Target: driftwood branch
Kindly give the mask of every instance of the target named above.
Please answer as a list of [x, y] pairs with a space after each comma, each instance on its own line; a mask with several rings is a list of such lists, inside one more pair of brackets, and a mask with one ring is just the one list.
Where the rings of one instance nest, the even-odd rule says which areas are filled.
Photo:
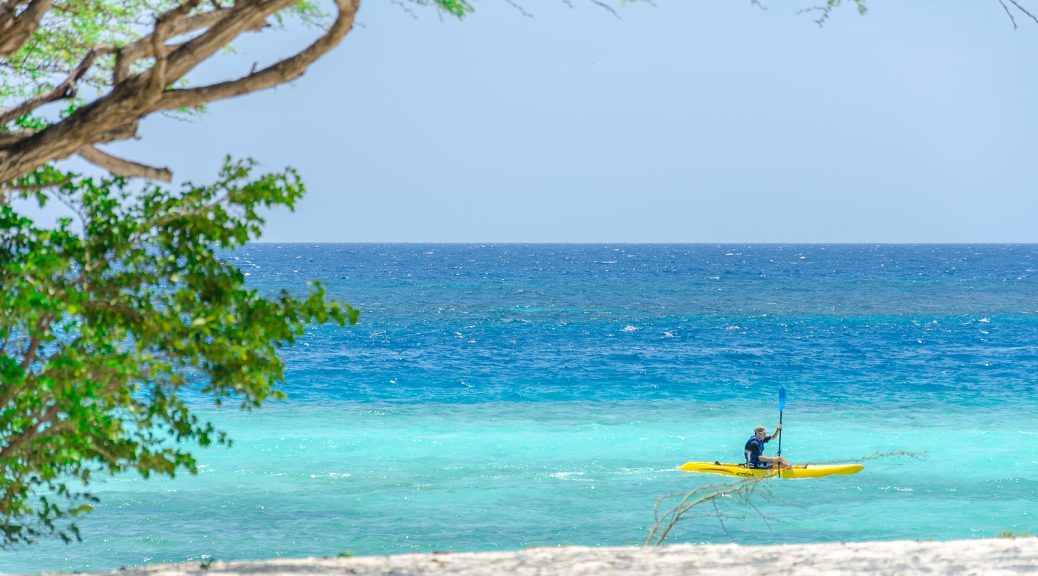
[[119, 158], [103, 152], [92, 146], [86, 146], [77, 151], [81, 157], [91, 163], [107, 170], [113, 174], [124, 177], [137, 177], [168, 182], [172, 181], [172, 172], [167, 168], [157, 168]]
[[[696, 515], [695, 517], [709, 516], [718, 519], [721, 523], [722, 529], [727, 530], [723, 520], [727, 515], [723, 514], [718, 506], [718, 502], [725, 498], [737, 497], [749, 508], [766, 521], [767, 520], [750, 499], [759, 492], [767, 494], [767, 489], [763, 482], [768, 478], [763, 476], [758, 478], [748, 478], [725, 484], [704, 485], [687, 492], [664, 495], [657, 499], [654, 508], [655, 521], [645, 541], [645, 545], [661, 546], [677, 523], [684, 518], [692, 517], [689, 512], [709, 504], [714, 512]], [[661, 514], [661, 508], [666, 502], [676, 500], [678, 502]]]
[[918, 459], [926, 457], [928, 453], [924, 451], [906, 451], [901, 450], [897, 451], [886, 451], [876, 452], [865, 456], [848, 459], [844, 459], [829, 461], [813, 461], [808, 463], [808, 465], [820, 465], [841, 464], [850, 462], [857, 463], [874, 460], [899, 457], [904, 457]]
[[[703, 485], [686, 492], [667, 494], [657, 498], [654, 507], [654, 521], [644, 545], [662, 545], [673, 529], [681, 520], [700, 517], [712, 517], [719, 521], [723, 530], [728, 533], [723, 519], [747, 516], [731, 515], [722, 512], [718, 504], [728, 498], [734, 498], [753, 515], [767, 522], [768, 518], [755, 504], [754, 497], [773, 498], [765, 482], [776, 476], [762, 476], [741, 479], [730, 483]], [[901, 451], [883, 451], [865, 456], [841, 460], [837, 462], [812, 462], [813, 465], [853, 462], [858, 463], [866, 461], [897, 457], [921, 458], [926, 456], [927, 452]], [[707, 506], [714, 511], [710, 512], [696, 513]], [[661, 508], [665, 504], [676, 500], [676, 504], [672, 504], [666, 509]]]

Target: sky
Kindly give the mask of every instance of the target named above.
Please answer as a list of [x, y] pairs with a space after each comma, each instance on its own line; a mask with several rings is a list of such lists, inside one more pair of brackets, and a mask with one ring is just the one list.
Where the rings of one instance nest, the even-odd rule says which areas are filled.
[[[365, 0], [355, 28], [338, 48], [290, 85], [214, 104], [205, 116], [191, 122], [159, 116], [142, 123], [141, 139], [107, 147], [130, 159], [172, 167], [178, 181], [211, 182], [224, 155], [256, 158], [265, 169], [298, 168], [309, 190], [294, 212], [270, 213], [264, 242], [620, 242], [793, 243], [1038, 242], [1038, 201], [1034, 177], [1038, 155], [1038, 83], [1032, 56], [1038, 52], [1038, 24], [1018, 14], [1016, 31], [997, 1], [873, 0], [863, 17], [852, 6], [838, 10], [822, 29], [795, 8], [813, 4], [774, 1], [763, 11], [748, 1], [663, 0], [617, 4], [616, 15], [586, 0], [532, 0], [520, 2], [527, 16], [504, 0], [475, 0], [475, 11], [460, 21], [429, 7]], [[288, 30], [251, 37], [192, 77], [197, 82], [230, 77], [305, 44], [317, 31], [292, 25]]]

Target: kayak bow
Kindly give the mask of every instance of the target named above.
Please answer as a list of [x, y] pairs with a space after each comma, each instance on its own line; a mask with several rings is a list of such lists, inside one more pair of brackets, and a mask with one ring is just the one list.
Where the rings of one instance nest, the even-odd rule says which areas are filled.
[[[678, 468], [683, 471], [718, 474], [748, 478], [754, 477], [758, 478], [775, 477], [780, 470], [775, 469], [766, 469], [748, 468], [741, 465], [731, 463], [687, 462]], [[863, 469], [863, 464], [839, 464], [837, 465], [796, 465], [789, 469], [784, 469], [780, 471], [780, 477], [784, 479], [799, 478], [818, 478], [833, 475], [850, 475], [855, 474]]]

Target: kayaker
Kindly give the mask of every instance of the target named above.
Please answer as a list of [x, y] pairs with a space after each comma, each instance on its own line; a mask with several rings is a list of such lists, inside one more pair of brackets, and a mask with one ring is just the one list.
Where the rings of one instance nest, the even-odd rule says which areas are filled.
[[746, 465], [751, 468], [770, 468], [777, 463], [782, 469], [791, 468], [790, 464], [781, 456], [768, 457], [763, 454], [765, 444], [781, 434], [782, 425], [778, 423], [774, 435], [768, 435], [765, 427], [761, 426], [757, 426], [754, 431], [754, 435], [749, 438], [744, 447]]

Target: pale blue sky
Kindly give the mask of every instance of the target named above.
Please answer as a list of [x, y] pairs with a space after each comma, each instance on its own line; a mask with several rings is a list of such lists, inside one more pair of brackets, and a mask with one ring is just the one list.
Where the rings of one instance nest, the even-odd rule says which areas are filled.
[[[271, 170], [289, 164], [302, 172], [310, 191], [294, 214], [276, 213], [269, 220], [265, 241], [422, 242], [1037, 242], [1035, 178], [1038, 154], [1038, 82], [1032, 57], [1038, 52], [1038, 24], [1023, 20], [1015, 33], [997, 1], [874, 0], [866, 17], [843, 8], [821, 29], [794, 9], [813, 2], [775, 2], [764, 12], [748, 2], [669, 0], [620, 7], [620, 19], [584, 0], [521, 2], [535, 17], [527, 18], [502, 0], [476, 1], [476, 12], [460, 22], [414, 6], [416, 18], [389, 1], [366, 0], [357, 27], [337, 49], [292, 85], [214, 105], [205, 119], [191, 123], [161, 117], [144, 122], [141, 140], [116, 147], [126, 157], [172, 166], [178, 179], [211, 180], [223, 155], [253, 156]], [[246, 67], [302, 42], [312, 31], [299, 30], [239, 45], [241, 55], [210, 70]]]

